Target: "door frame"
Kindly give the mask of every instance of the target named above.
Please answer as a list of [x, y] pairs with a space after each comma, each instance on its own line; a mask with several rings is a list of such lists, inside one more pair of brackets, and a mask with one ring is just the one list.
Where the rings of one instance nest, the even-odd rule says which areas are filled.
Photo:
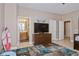
[[[17, 22], [18, 34], [18, 43], [17, 43], [19, 47], [20, 42], [21, 44], [20, 39], [20, 33], [18, 25], [19, 23], [19, 18], [21, 17], [28, 18], [28, 20], [30, 19], [29, 18], [29, 17], [22, 16], [18, 16], [18, 22], [17, 20], [18, 24]], [[29, 36], [29, 31], [28, 33], [28, 38]], [[29, 25], [28, 24], [28, 29], [29, 29]], [[28, 21], [28, 23], [30, 22]], [[29, 42], [29, 41], [28, 40], [28, 42]]]

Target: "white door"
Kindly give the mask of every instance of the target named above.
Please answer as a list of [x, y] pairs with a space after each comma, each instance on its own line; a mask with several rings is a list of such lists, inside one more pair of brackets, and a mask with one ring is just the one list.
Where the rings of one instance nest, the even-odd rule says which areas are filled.
[[49, 25], [49, 31], [51, 34], [51, 40], [53, 43], [53, 40], [57, 40], [56, 37], [56, 20], [50, 20]]
[[59, 40], [60, 40], [64, 39], [64, 21], [59, 21]]

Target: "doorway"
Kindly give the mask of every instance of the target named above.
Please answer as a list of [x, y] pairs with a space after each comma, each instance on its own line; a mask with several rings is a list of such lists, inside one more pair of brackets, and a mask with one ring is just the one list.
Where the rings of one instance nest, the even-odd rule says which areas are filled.
[[19, 40], [20, 44], [19, 46], [22, 47], [26, 47], [29, 43], [29, 18], [27, 17], [19, 17], [19, 24], [18, 22], [19, 27], [18, 25], [19, 31], [19, 39], [20, 41]]
[[70, 41], [70, 21], [65, 21], [64, 24], [64, 37], [65, 39], [69, 39]]

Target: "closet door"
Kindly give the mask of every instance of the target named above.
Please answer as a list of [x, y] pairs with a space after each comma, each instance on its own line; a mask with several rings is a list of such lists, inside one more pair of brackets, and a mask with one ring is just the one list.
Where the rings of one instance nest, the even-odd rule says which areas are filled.
[[64, 21], [59, 21], [59, 40], [63, 40], [64, 38]]
[[51, 34], [51, 42], [53, 43], [54, 40], [58, 40], [56, 38], [56, 20], [50, 20], [49, 25], [49, 31]]

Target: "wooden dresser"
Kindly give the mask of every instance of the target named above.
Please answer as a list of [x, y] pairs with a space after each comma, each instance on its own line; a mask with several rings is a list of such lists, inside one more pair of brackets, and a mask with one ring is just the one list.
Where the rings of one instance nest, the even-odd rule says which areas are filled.
[[51, 43], [51, 34], [49, 33], [36, 33], [34, 34], [33, 35], [33, 39], [34, 45], [36, 45], [41, 44], [46, 45], [50, 43]]

